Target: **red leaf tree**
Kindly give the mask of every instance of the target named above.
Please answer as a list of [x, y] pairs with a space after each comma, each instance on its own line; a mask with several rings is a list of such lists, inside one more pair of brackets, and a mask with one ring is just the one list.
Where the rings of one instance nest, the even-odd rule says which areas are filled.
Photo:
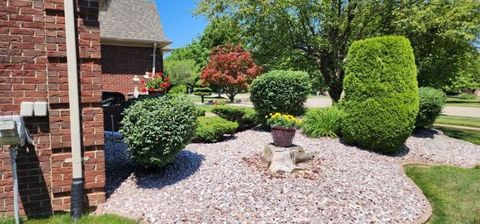
[[201, 77], [202, 82], [221, 88], [230, 100], [232, 102], [234, 101], [234, 97], [240, 92], [247, 89], [248, 85], [252, 82], [253, 79], [261, 73], [261, 68], [255, 64], [249, 52], [245, 51], [240, 45], [222, 45], [212, 49], [208, 64], [202, 72]]

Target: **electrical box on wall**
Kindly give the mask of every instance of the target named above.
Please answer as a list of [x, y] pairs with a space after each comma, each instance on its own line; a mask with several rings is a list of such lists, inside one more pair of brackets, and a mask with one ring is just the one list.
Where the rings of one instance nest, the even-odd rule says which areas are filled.
[[47, 102], [35, 102], [34, 105], [34, 116], [47, 116], [48, 114], [48, 106]]
[[21, 104], [20, 111], [20, 115], [26, 117], [31, 117], [35, 116], [36, 117], [40, 117], [47, 116], [48, 114], [48, 103], [46, 102], [22, 102]]
[[32, 117], [34, 114], [34, 103], [32, 102], [22, 102], [21, 104], [20, 111], [20, 115], [26, 117]]

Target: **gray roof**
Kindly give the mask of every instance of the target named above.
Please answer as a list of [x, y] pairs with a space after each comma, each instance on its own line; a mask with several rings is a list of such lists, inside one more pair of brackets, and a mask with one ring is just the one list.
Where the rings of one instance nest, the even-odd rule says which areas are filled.
[[99, 12], [100, 32], [101, 39], [109, 39], [145, 42], [169, 42], [164, 33], [158, 12], [155, 4], [147, 0], [108, 0], [105, 8]]

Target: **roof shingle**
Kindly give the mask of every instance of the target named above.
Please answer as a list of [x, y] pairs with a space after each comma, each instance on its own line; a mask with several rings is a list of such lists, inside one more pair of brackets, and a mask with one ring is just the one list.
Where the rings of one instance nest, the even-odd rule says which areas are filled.
[[155, 5], [147, 0], [109, 0], [105, 11], [100, 11], [99, 15], [100, 27], [100, 34], [102, 39], [111, 39], [148, 42], [170, 42], [165, 36], [161, 23], [160, 18]]

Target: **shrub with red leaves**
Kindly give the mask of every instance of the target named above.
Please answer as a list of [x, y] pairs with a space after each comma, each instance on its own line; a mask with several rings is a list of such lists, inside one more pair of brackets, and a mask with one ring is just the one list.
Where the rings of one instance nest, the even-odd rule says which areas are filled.
[[240, 45], [222, 45], [213, 49], [208, 63], [202, 72], [201, 77], [202, 82], [208, 84], [215, 86], [220, 87], [230, 100], [232, 102], [234, 101], [234, 97], [240, 92], [246, 90], [253, 79], [261, 73], [261, 68], [256, 65], [249, 52], [245, 51]]

